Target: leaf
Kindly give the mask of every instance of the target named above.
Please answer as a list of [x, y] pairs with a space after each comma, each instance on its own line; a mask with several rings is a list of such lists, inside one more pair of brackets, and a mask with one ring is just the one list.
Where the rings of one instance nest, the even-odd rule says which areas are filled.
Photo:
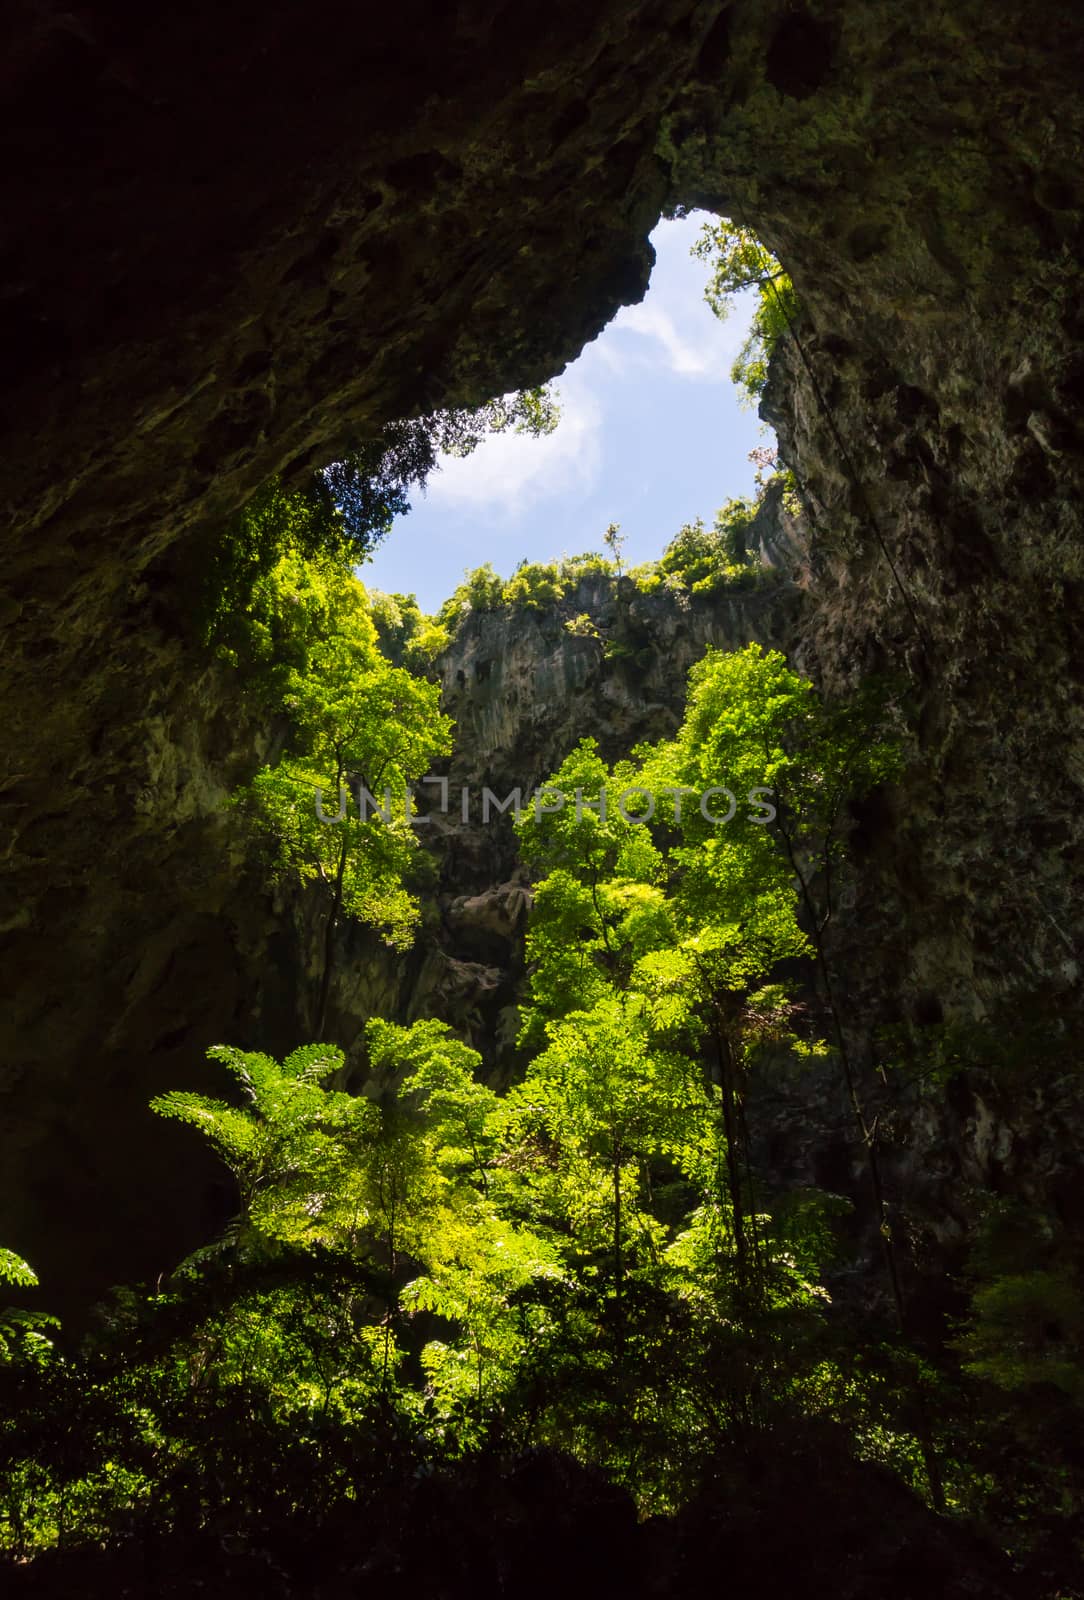
[[20, 1257], [9, 1250], [0, 1248], [0, 1282], [4, 1282], [20, 1287], [36, 1287], [39, 1281], [33, 1269]]

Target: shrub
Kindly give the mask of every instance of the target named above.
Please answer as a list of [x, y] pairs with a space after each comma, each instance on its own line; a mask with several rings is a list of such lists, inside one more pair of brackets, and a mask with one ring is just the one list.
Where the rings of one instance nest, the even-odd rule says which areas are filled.
[[614, 562], [597, 552], [587, 552], [576, 556], [563, 558], [560, 564], [559, 571], [560, 578], [569, 587], [573, 587], [585, 578], [612, 576], [615, 571]]
[[540, 564], [523, 561], [504, 588], [504, 603], [511, 606], [519, 605], [529, 609], [542, 609], [562, 599], [563, 589], [556, 563]]
[[657, 564], [657, 570], [668, 587], [680, 587], [695, 593], [713, 593], [728, 586], [745, 587], [756, 579], [749, 560], [746, 543], [746, 533], [755, 513], [755, 507], [746, 500], [736, 499], [728, 502], [718, 512], [710, 529], [699, 519], [684, 525], [668, 546]]
[[572, 620], [566, 621], [565, 628], [572, 636], [599, 639], [599, 630], [588, 614], [582, 613]]
[[464, 615], [470, 611], [490, 611], [498, 609], [504, 602], [504, 582], [488, 562], [479, 567], [465, 572], [464, 580], [442, 606], [437, 618], [452, 634]]

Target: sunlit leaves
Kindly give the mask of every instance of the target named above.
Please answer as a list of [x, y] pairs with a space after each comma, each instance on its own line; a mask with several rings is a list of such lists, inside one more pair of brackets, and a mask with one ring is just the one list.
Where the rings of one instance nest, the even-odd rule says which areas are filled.
[[160, 1115], [188, 1123], [202, 1133], [228, 1165], [238, 1183], [244, 1220], [266, 1237], [304, 1242], [316, 1233], [321, 1204], [321, 1186], [327, 1186], [338, 1122], [365, 1111], [365, 1104], [341, 1095], [329, 1097], [319, 1085], [342, 1065], [342, 1052], [321, 1044], [298, 1050], [281, 1066], [266, 1055], [218, 1045], [207, 1053], [234, 1076], [246, 1104], [240, 1107], [194, 1093], [178, 1091], [153, 1099], [152, 1108]]
[[704, 297], [717, 317], [726, 319], [736, 294], [752, 288], [759, 293], [749, 332], [731, 369], [732, 381], [744, 388], [751, 404], [761, 397], [767, 382], [768, 362], [779, 339], [791, 327], [797, 315], [797, 303], [792, 283], [777, 259], [746, 227], [722, 218], [704, 225], [691, 253], [711, 266], [712, 274]]
[[[322, 584], [321, 599], [300, 634], [304, 659], [286, 672], [280, 702], [292, 729], [285, 752], [237, 793], [235, 802], [266, 839], [274, 871], [327, 884], [333, 920], [342, 912], [379, 930], [391, 945], [404, 949], [410, 942], [419, 907], [402, 883], [417, 846], [408, 789], [450, 745], [450, 722], [439, 712], [439, 689], [402, 668], [391, 666], [380, 652], [365, 592], [353, 578], [341, 575]], [[280, 609], [289, 614], [292, 602], [287, 586], [299, 575], [289, 561], [268, 580], [279, 585]], [[304, 611], [302, 590], [296, 600]]]
[[655, 570], [661, 578], [697, 594], [717, 592], [728, 585], [752, 579], [745, 536], [757, 508], [747, 500], [733, 499], [719, 509], [709, 529], [700, 518], [682, 527], [655, 564]]
[[9, 1250], [0, 1248], [0, 1283], [6, 1283], [19, 1287], [33, 1287], [39, 1281], [32, 1268], [21, 1258]]
[[407, 1029], [375, 1019], [367, 1030], [372, 1068], [376, 1072], [392, 1070], [400, 1075], [399, 1096], [422, 1113], [433, 1147], [435, 1161], [446, 1171], [467, 1173], [485, 1187], [494, 1145], [492, 1122], [500, 1098], [475, 1077], [482, 1059], [435, 1020], [424, 1020]]
[[[818, 925], [798, 891], [798, 868], [829, 878], [847, 802], [896, 770], [885, 705], [827, 706], [775, 651], [712, 652], [692, 675], [687, 717], [674, 736], [611, 766], [590, 739], [574, 749], [518, 823], [519, 841], [537, 876], [527, 939], [529, 1056], [512, 1088], [500, 1094], [484, 1080], [486, 1062], [438, 1019], [366, 1026], [367, 1093], [341, 1090], [342, 1052], [314, 1043], [279, 1061], [223, 1045], [210, 1052], [230, 1086], [214, 1098], [183, 1090], [158, 1098], [153, 1109], [194, 1129], [235, 1175], [240, 1211], [216, 1247], [199, 1251], [154, 1296], [134, 1292], [112, 1308], [113, 1337], [133, 1351], [109, 1379], [107, 1417], [70, 1475], [93, 1505], [132, 1506], [192, 1478], [202, 1484], [205, 1521], [220, 1517], [222, 1481], [246, 1504], [270, 1446], [278, 1452], [269, 1487], [293, 1516], [320, 1493], [344, 1503], [355, 1495], [353, 1440], [378, 1424], [434, 1456], [514, 1441], [567, 1447], [633, 1487], [644, 1506], [673, 1506], [731, 1445], [743, 1449], [790, 1417], [842, 1415], [851, 1403], [839, 1363], [825, 1362], [824, 1276], [846, 1201], [813, 1190], [772, 1191], [760, 1173], [745, 1121], [747, 1090], [766, 1058], [821, 1050], [811, 1005], [796, 986]], [[404, 940], [413, 910], [400, 877], [413, 845], [404, 793], [446, 738], [432, 691], [383, 659], [362, 590], [286, 563], [269, 589], [269, 652], [290, 640], [290, 663], [276, 681], [290, 732], [286, 757], [257, 776], [244, 800], [270, 841], [280, 869], [339, 889], [339, 907]], [[1077, 1337], [1075, 1287], [1044, 1262], [1026, 1273], [1002, 1268], [977, 1301], [967, 1356], [997, 1380], [1060, 1382], [1062, 1370], [1026, 1342], [1044, 1308]], [[315, 789], [332, 817], [340, 784], [353, 802], [357, 783], [397, 797], [390, 817], [318, 822]], [[913, 1434], [866, 1416], [854, 1436], [906, 1457]], [[52, 1517], [66, 1480], [48, 1470], [37, 1502]], [[66, 1374], [43, 1334], [44, 1371]], [[706, 790], [735, 806], [700, 807]], [[385, 606], [385, 636], [401, 624]]]

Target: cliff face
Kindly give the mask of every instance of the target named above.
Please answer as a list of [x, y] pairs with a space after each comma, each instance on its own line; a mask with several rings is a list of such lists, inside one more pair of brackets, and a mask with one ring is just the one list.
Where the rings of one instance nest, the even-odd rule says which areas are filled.
[[[801, 348], [778, 367], [769, 404], [813, 510], [809, 589], [795, 647], [829, 687], [878, 665], [901, 670], [912, 686], [919, 734], [914, 778], [896, 804], [858, 820], [854, 934], [840, 947], [863, 1015], [984, 1017], [1020, 1001], [1073, 1019], [1079, 935], [1081, 480], [1081, 110], [1074, 73], [1084, 21], [1047, 0], [902, 12], [893, 0], [612, 1], [597, 7], [474, 0], [437, 17], [428, 6], [364, 15], [336, 4], [190, 7], [175, 15], [99, 5], [17, 7], [7, 20], [1, 93], [9, 177], [0, 238], [0, 304], [5, 331], [3, 673], [6, 985], [0, 1239], [29, 1255], [75, 1299], [119, 1275], [162, 1266], [161, 1239], [190, 1227], [191, 1179], [167, 1130], [147, 1128], [146, 1098], [165, 1083], [197, 1082], [203, 1045], [253, 1027], [284, 1030], [300, 1007], [291, 916], [246, 884], [215, 807], [225, 789], [259, 762], [269, 735], [237, 715], [234, 689], [195, 650], [185, 612], [205, 533], [274, 470], [295, 474], [382, 421], [548, 378], [647, 280], [649, 230], [664, 204], [702, 204], [751, 224], [791, 269], [803, 309]], [[499, 656], [482, 629], [454, 670], [461, 717], [500, 742], [499, 777], [530, 779], [509, 706], [525, 670], [511, 649], [499, 700], [475, 671]], [[618, 666], [605, 682], [615, 738], [660, 731], [669, 712], [661, 677], [633, 710]], [[594, 698], [590, 643], [539, 639], [547, 686]], [[548, 764], [565, 713], [531, 728], [536, 771]], [[1002, 1121], [988, 1148], [1032, 1148]], [[467, 862], [469, 888], [495, 881]]]
[[[516, 792], [523, 807], [581, 739], [592, 736], [607, 761], [625, 757], [637, 743], [673, 736], [683, 716], [687, 673], [709, 648], [735, 649], [753, 642], [785, 648], [793, 636], [802, 594], [788, 574], [765, 566], [758, 586], [696, 596], [670, 589], [642, 595], [630, 579], [602, 576], [584, 581], [557, 605], [466, 613], [451, 644], [436, 661], [444, 708], [457, 724], [453, 754], [443, 770], [448, 786], [446, 805], [436, 784], [418, 794], [429, 819], [418, 832], [434, 864], [419, 947], [404, 961], [391, 961], [360, 931], [351, 938], [333, 989], [332, 1023], [361, 1069], [360, 1022], [381, 1009], [407, 1020], [434, 1015], [452, 1023], [484, 1056], [490, 1070], [501, 1076], [513, 1065], [523, 976], [522, 942], [531, 889], [511, 828]], [[757, 529], [764, 536], [785, 534], [775, 494]], [[572, 632], [568, 625], [586, 617], [594, 633]]]
[[[592, 735], [608, 761], [627, 755], [636, 743], [672, 736], [682, 716], [689, 668], [710, 648], [734, 649], [754, 641], [770, 646], [785, 641], [794, 630], [800, 591], [780, 574], [767, 575], [762, 587], [698, 596], [664, 590], [644, 596], [628, 578], [585, 581], [559, 606], [536, 610], [511, 609], [469, 614], [439, 662], [443, 705], [456, 722], [456, 742], [450, 777], [457, 794], [466, 785], [476, 794], [486, 784], [500, 796], [517, 787], [525, 798], [559, 766], [578, 739]], [[572, 632], [567, 625], [578, 616], [589, 618], [594, 634]]]

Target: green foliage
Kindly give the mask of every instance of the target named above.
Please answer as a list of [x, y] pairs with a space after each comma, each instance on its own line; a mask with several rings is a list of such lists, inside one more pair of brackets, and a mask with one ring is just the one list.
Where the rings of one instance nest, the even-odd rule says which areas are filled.
[[[772, 967], [801, 949], [788, 878], [749, 819], [723, 844], [695, 809], [669, 806], [658, 841], [638, 810], [600, 802], [659, 776], [677, 783], [757, 770], [764, 736], [813, 709], [804, 686], [774, 656], [712, 657], [694, 681], [689, 717], [678, 739], [611, 768], [585, 740], [553, 777], [571, 801], [558, 811], [528, 808], [518, 821], [521, 845], [541, 874], [527, 947], [532, 970], [527, 1032], [539, 1046], [520, 1083], [502, 1097], [478, 1081], [479, 1058], [435, 1020], [405, 1028], [377, 1020], [366, 1031], [375, 1095], [356, 1098], [330, 1087], [342, 1057], [328, 1046], [310, 1046], [284, 1061], [222, 1047], [212, 1053], [233, 1081], [239, 1103], [180, 1092], [159, 1098], [154, 1109], [195, 1127], [232, 1169], [242, 1209], [219, 1251], [199, 1252], [153, 1312], [164, 1319], [193, 1307], [112, 1395], [117, 1432], [168, 1439], [171, 1458], [192, 1462], [176, 1413], [175, 1374], [198, 1372], [219, 1405], [243, 1405], [272, 1461], [287, 1430], [306, 1438], [315, 1412], [343, 1439], [380, 1405], [443, 1450], [473, 1449], [496, 1429], [516, 1439], [560, 1445], [601, 1464], [653, 1506], [673, 1505], [725, 1446], [741, 1447], [788, 1412], [817, 1353], [824, 1296], [817, 1269], [833, 1244], [825, 1210], [754, 1195], [740, 1111], [745, 1073], [761, 1040], [790, 1034], [790, 1005]], [[94, 1518], [169, 1492], [111, 1443], [104, 1482], [100, 1455], [72, 1468]], [[335, 748], [343, 685], [319, 639], [308, 654], [320, 671], [291, 684], [298, 727]], [[334, 639], [373, 640], [368, 612], [339, 596], [354, 631], [338, 615]], [[51, 1474], [29, 1497], [53, 1507], [60, 1480]], [[343, 1479], [323, 1468], [321, 1493], [343, 1493]], [[396, 670], [376, 663], [369, 679], [396, 685]], [[382, 731], [405, 723], [387, 707], [374, 719]], [[200, 1305], [201, 1284], [222, 1290]], [[800, 772], [826, 767], [808, 754]], [[277, 1467], [275, 1485], [296, 1481]]]
[[470, 455], [488, 435], [512, 430], [538, 437], [554, 431], [560, 416], [554, 395], [545, 388], [536, 388], [497, 398], [477, 408], [454, 408], [387, 425], [378, 437], [354, 441], [341, 457], [315, 476], [308, 493], [321, 513], [327, 546], [353, 562], [361, 561], [390, 529], [394, 517], [410, 511], [407, 493], [412, 485], [424, 486], [442, 453], [459, 457]]
[[[459, 457], [471, 454], [488, 435], [510, 431], [538, 436], [552, 432], [560, 419], [556, 398], [547, 388], [536, 388], [497, 398], [480, 407], [450, 409], [387, 425], [378, 437], [354, 440], [339, 459], [313, 474], [303, 486], [287, 491], [277, 478], [264, 485], [222, 531], [207, 558], [198, 607], [201, 637], [233, 659], [248, 652], [250, 627], [268, 626], [267, 598], [253, 593], [285, 555], [341, 575], [367, 558], [391, 529], [394, 518], [410, 511], [407, 493], [412, 485], [423, 486], [443, 453]], [[419, 647], [421, 661], [431, 659], [438, 647], [432, 637]]]
[[564, 591], [557, 563], [540, 564], [523, 561], [504, 588], [504, 603], [509, 606], [533, 610], [541, 610], [556, 603], [562, 596]]
[[635, 566], [631, 568], [628, 575], [635, 585], [639, 593], [649, 595], [658, 592], [663, 586], [663, 579], [657, 561], [649, 561]]
[[[207, 1054], [222, 1064], [237, 1083], [245, 1104], [237, 1107], [196, 1094], [177, 1091], [157, 1098], [150, 1103], [156, 1113], [188, 1123], [203, 1134], [232, 1172], [240, 1193], [242, 1222], [246, 1228], [257, 1227], [266, 1237], [283, 1237], [279, 1220], [285, 1195], [294, 1200], [299, 1179], [303, 1186], [326, 1165], [332, 1107], [347, 1108], [346, 1096], [330, 1102], [319, 1086], [343, 1066], [342, 1052], [332, 1047], [313, 1045], [294, 1051], [281, 1066], [268, 1056], [224, 1046], [213, 1047]], [[311, 1205], [300, 1220], [295, 1217], [286, 1235], [296, 1242], [316, 1236], [318, 1218]], [[348, 1103], [352, 1114], [365, 1112], [365, 1103]]]
[[767, 580], [768, 574], [755, 563], [747, 544], [747, 534], [758, 509], [756, 504], [744, 499], [732, 499], [719, 509], [709, 530], [700, 518], [682, 527], [658, 560], [634, 568], [630, 574], [639, 592], [648, 595], [667, 588], [673, 593], [714, 594], [750, 587]]
[[[289, 670], [282, 702], [294, 728], [280, 761], [265, 768], [238, 794], [238, 803], [268, 837], [275, 870], [328, 883], [334, 897], [333, 916], [342, 911], [381, 930], [394, 945], [405, 946], [418, 911], [400, 883], [416, 845], [407, 800], [409, 783], [427, 773], [432, 757], [448, 750], [450, 723], [438, 711], [438, 689], [401, 668], [391, 667], [379, 651], [363, 588], [347, 577], [327, 591], [329, 614], [326, 633], [309, 641], [304, 669]], [[359, 786], [375, 798], [373, 805], [358, 799]]]
[[[757, 1029], [770, 1034], [788, 1008], [783, 990], [766, 988], [778, 966], [811, 953], [808, 934], [800, 927], [794, 851], [819, 849], [827, 877], [843, 846], [838, 823], [846, 800], [891, 777], [899, 768], [899, 745], [887, 734], [877, 737], [879, 708], [872, 700], [828, 707], [780, 655], [753, 645], [740, 652], [710, 652], [691, 674], [687, 715], [676, 739], [636, 752], [636, 761], [607, 766], [592, 740], [582, 741], [515, 825], [525, 858], [543, 871], [528, 937], [533, 992], [544, 1016], [595, 1005], [606, 985], [640, 983], [674, 1017], [695, 1007], [701, 988], [758, 1017]], [[666, 850], [636, 818], [650, 812], [665, 834]]]
[[[322, 1033], [332, 971], [336, 928], [344, 914], [377, 930], [393, 948], [407, 948], [419, 915], [418, 902], [403, 885], [417, 850], [409, 785], [428, 772], [433, 758], [449, 750], [451, 723], [439, 712], [439, 687], [388, 661], [380, 647], [366, 590], [347, 572], [318, 566], [288, 552], [256, 588], [264, 613], [252, 617], [251, 651], [267, 661], [263, 693], [290, 721], [282, 754], [235, 794], [234, 804], [263, 842], [271, 875], [321, 883], [327, 904], [322, 967], [314, 1013], [314, 1033]], [[403, 640], [403, 655], [411, 659], [417, 650], [401, 610], [384, 600], [378, 609], [386, 632]]]
[[37, 1285], [38, 1279], [32, 1268], [22, 1259], [9, 1250], [0, 1249], [0, 1283], [7, 1283], [19, 1287], [32, 1287]]
[[378, 591], [370, 591], [371, 612], [381, 651], [393, 666], [403, 666], [412, 672], [424, 675], [431, 669], [435, 660], [451, 642], [452, 630], [445, 622], [422, 614], [414, 595], [388, 595]]
[[749, 555], [746, 539], [747, 531], [756, 514], [757, 507], [747, 500], [738, 498], [729, 500], [716, 514], [713, 531], [720, 544], [723, 556], [733, 565], [740, 565], [748, 561]]
[[[340, 1052], [321, 1045], [297, 1052], [280, 1067], [268, 1058], [219, 1047], [210, 1053], [234, 1075], [250, 1104], [238, 1110], [188, 1093], [160, 1097], [153, 1108], [196, 1126], [227, 1161], [238, 1181], [243, 1211], [229, 1238], [243, 1245], [249, 1262], [287, 1250], [329, 1253], [366, 1267], [377, 1298], [369, 1324], [351, 1330], [367, 1351], [369, 1394], [376, 1388], [410, 1415], [426, 1413], [444, 1438], [452, 1428], [463, 1445], [475, 1438], [483, 1409], [505, 1384], [525, 1335], [511, 1299], [537, 1277], [554, 1275], [556, 1257], [546, 1243], [499, 1213], [489, 1199], [491, 1169], [497, 1165], [496, 1096], [475, 1081], [479, 1058], [434, 1020], [407, 1029], [377, 1020], [366, 1030], [373, 1070], [388, 1086], [380, 1104], [327, 1089], [325, 1082], [343, 1062]], [[411, 1391], [400, 1371], [406, 1355], [397, 1332], [425, 1312], [457, 1327], [456, 1338], [432, 1339], [416, 1352], [426, 1379], [422, 1391]], [[347, 1348], [338, 1358], [352, 1388], [359, 1382], [354, 1354]]]
[[[47, 1313], [17, 1307], [0, 1305], [0, 1368], [8, 1364], [18, 1364], [35, 1371], [52, 1359], [54, 1348], [52, 1335], [59, 1326], [57, 1319]], [[9, 1250], [0, 1248], [0, 1283], [21, 1289], [37, 1287], [37, 1275], [27, 1262]]]
[[615, 563], [597, 552], [586, 552], [576, 556], [562, 558], [559, 566], [559, 570], [566, 594], [575, 589], [581, 581], [596, 578], [613, 576], [616, 571]]
[[664, 577], [672, 575], [678, 577], [684, 586], [690, 588], [714, 573], [725, 573], [728, 562], [720, 540], [713, 530], [707, 530], [702, 520], [698, 519], [693, 523], [684, 525], [666, 548], [657, 566]]
[[[667, 785], [683, 784], [698, 794], [721, 785], [735, 796], [735, 815], [724, 831], [704, 817], [698, 806], [683, 807], [682, 824], [688, 842], [697, 846], [696, 857], [687, 859], [691, 875], [713, 898], [723, 894], [737, 907], [750, 886], [781, 893], [794, 883], [795, 851], [803, 844], [819, 853], [831, 893], [831, 867], [844, 850], [840, 825], [847, 802], [892, 779], [901, 770], [901, 746], [892, 726], [892, 707], [884, 688], [876, 685], [844, 702], [825, 704], [810, 684], [789, 668], [783, 655], [754, 644], [739, 652], [710, 651], [691, 672], [688, 711], [677, 739], [645, 760], [645, 779], [660, 791]], [[763, 813], [757, 805], [743, 806], [740, 802], [754, 791], [770, 791], [779, 825], [770, 829], [754, 819]]]
[[[644, 947], [651, 922], [667, 915], [664, 896], [656, 887], [662, 860], [646, 829], [625, 819], [614, 802], [635, 779], [635, 769], [627, 762], [611, 770], [599, 757], [595, 740], [586, 738], [569, 756], [542, 793], [542, 804], [549, 804], [549, 795], [566, 797], [564, 807], [552, 816], [531, 805], [522, 811], [515, 827], [525, 859], [545, 873], [537, 887], [527, 939], [527, 959], [533, 964], [532, 1001], [526, 1012], [525, 1038], [538, 1040], [543, 1021], [593, 1006], [609, 991], [609, 984], [625, 982]], [[608, 791], [604, 817], [598, 805], [602, 790]]]
[[[603, 539], [611, 555], [589, 552], [548, 563], [522, 562], [506, 583], [488, 563], [465, 574], [465, 578], [441, 608], [436, 621], [442, 648], [466, 615], [511, 607], [537, 611], [559, 606], [573, 595], [584, 580], [631, 578], [638, 593], [648, 595], [668, 586], [676, 595], [690, 592], [708, 594], [752, 586], [764, 577], [748, 555], [744, 535], [756, 512], [756, 505], [744, 500], [732, 500], [720, 509], [710, 530], [699, 520], [680, 529], [659, 560], [638, 565], [625, 574], [621, 557], [625, 541], [617, 524], [611, 524]], [[579, 636], [597, 635], [597, 629], [583, 613], [564, 622], [569, 631]], [[634, 655], [634, 649], [618, 639], [607, 641], [607, 654], [614, 658]], [[398, 637], [393, 626], [388, 639]]]
[[472, 611], [481, 612], [497, 610], [504, 604], [504, 582], [496, 573], [489, 562], [477, 568], [466, 572], [464, 582], [460, 584], [441, 608], [438, 618], [441, 624], [453, 631], [465, 615]]
[[[519, 1120], [522, 1150], [514, 1165], [532, 1218], [583, 1240], [572, 1272], [592, 1276], [609, 1292], [602, 1347], [635, 1356], [641, 1387], [652, 1389], [652, 1430], [640, 1409], [614, 1455], [611, 1413], [607, 1437], [590, 1436], [611, 1470], [632, 1472], [643, 1494], [664, 1496], [658, 1464], [745, 1440], [796, 1405], [822, 1352], [821, 1315], [827, 1299], [819, 1273], [837, 1249], [835, 1223], [847, 1203], [832, 1195], [773, 1196], [753, 1186], [744, 1109], [747, 1081], [764, 1049], [789, 1049], [798, 1060], [824, 1051], [784, 979], [812, 952], [790, 858], [765, 803], [771, 789], [807, 848], [834, 826], [842, 797], [894, 771], [895, 753], [886, 739], [851, 740], [860, 719], [824, 705], [777, 653], [753, 648], [709, 655], [692, 676], [688, 713], [676, 740], [635, 752], [633, 761], [607, 766], [593, 741], [583, 740], [516, 823], [522, 851], [540, 874], [528, 935], [531, 992], [522, 1041], [539, 1050], [508, 1102]], [[724, 825], [698, 798], [727, 785], [741, 802]], [[589, 1370], [623, 1417], [628, 1403], [620, 1383], [594, 1360]], [[560, 1424], [586, 1449], [583, 1418], [568, 1412]], [[659, 1348], [664, 1323], [679, 1337], [680, 1361]], [[568, 1369], [562, 1379], [579, 1407], [584, 1379]], [[658, 1457], [650, 1466], [636, 1441], [650, 1437]]]
[[760, 292], [749, 333], [731, 369], [732, 380], [744, 390], [750, 405], [760, 399], [767, 382], [768, 364], [775, 347], [797, 316], [797, 303], [791, 281], [776, 258], [747, 229], [725, 218], [713, 223], [705, 223], [691, 253], [709, 265], [713, 273], [704, 296], [715, 315], [722, 320], [729, 314], [735, 294], [753, 286]]
[[[844, 1256], [848, 1201], [825, 1190], [774, 1187], [758, 1167], [751, 1091], [770, 1056], [796, 1070], [828, 1050], [800, 986], [831, 898], [846, 803], [899, 770], [886, 694], [830, 705], [774, 651], [711, 652], [691, 675], [687, 713], [676, 735], [611, 764], [583, 739], [515, 825], [536, 881], [527, 936], [522, 1072], [503, 1093], [484, 1080], [485, 1062], [440, 1020], [368, 1022], [366, 1093], [345, 1092], [339, 1048], [312, 1043], [279, 1060], [223, 1045], [208, 1052], [224, 1076], [221, 1098], [180, 1090], [155, 1098], [152, 1110], [195, 1131], [233, 1176], [239, 1213], [223, 1234], [154, 1288], [119, 1292], [85, 1343], [61, 1347], [45, 1322], [0, 1320], [0, 1541], [20, 1555], [75, 1540], [102, 1544], [138, 1529], [259, 1542], [284, 1526], [308, 1553], [336, 1520], [383, 1515], [441, 1461], [540, 1446], [566, 1450], [632, 1489], [644, 1511], [665, 1511], [831, 1429], [926, 1494], [932, 1411], [952, 1508], [970, 1512], [988, 1503], [974, 1460], [986, 1460], [967, 1398], [903, 1338], [857, 1341], [829, 1285]], [[301, 816], [317, 782], [332, 810], [337, 782], [406, 785], [445, 738], [432, 690], [385, 656], [407, 657], [421, 616], [403, 596], [368, 598], [353, 580], [284, 555], [268, 579], [266, 652], [287, 657], [279, 684], [293, 727], [284, 760], [246, 794], [285, 868], [339, 884], [338, 906], [406, 939], [411, 912], [401, 880], [410, 847], [394, 822], [328, 824], [311, 837]], [[1084, 1314], [1078, 1263], [1060, 1232], [1006, 1206], [992, 1212], [971, 1264], [975, 1295], [959, 1339], [965, 1370], [995, 1389], [1077, 1407]], [[26, 1264], [0, 1251], [0, 1280], [29, 1284]], [[1029, 1495], [1055, 1492], [1054, 1476], [1028, 1467]]]
[[973, 1289], [970, 1312], [960, 1331], [958, 1343], [966, 1370], [1008, 1391], [1026, 1390], [1038, 1385], [1051, 1385], [1079, 1405], [1084, 1404], [1084, 1281], [1075, 1252], [1063, 1229], [1049, 1218], [1016, 1202], [998, 1201], [990, 1207], [974, 1245], [970, 1264]]
[[[244, 509], [227, 526], [208, 557], [198, 610], [200, 631], [204, 642], [233, 664], [267, 668], [269, 663], [295, 658], [300, 634], [320, 602], [315, 593], [341, 576], [346, 566], [340, 551], [327, 549], [323, 514], [308, 494], [286, 492], [275, 479], [255, 494]], [[284, 608], [279, 601], [283, 591], [300, 594], [298, 615]]]
[[437, 658], [451, 643], [452, 634], [448, 628], [430, 618], [424, 618], [420, 627], [408, 642], [404, 652], [404, 663], [411, 671], [423, 673], [432, 667]]
[[756, 572], [750, 563], [745, 541], [746, 531], [755, 514], [756, 507], [746, 500], [731, 500], [717, 513], [711, 530], [707, 529], [700, 518], [684, 526], [667, 547], [654, 569], [661, 580], [695, 593], [716, 593], [726, 588], [746, 586], [756, 581]]

